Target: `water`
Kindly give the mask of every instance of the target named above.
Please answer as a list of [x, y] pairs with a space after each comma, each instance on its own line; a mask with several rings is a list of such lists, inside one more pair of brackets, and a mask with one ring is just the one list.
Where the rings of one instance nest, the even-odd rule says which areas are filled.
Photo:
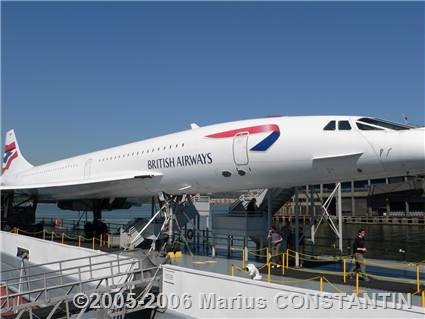
[[[343, 244], [345, 254], [348, 250], [347, 247], [351, 246], [351, 242], [356, 236], [359, 228], [367, 229], [366, 242], [368, 250], [366, 257], [370, 258], [400, 260], [405, 260], [415, 262], [425, 260], [425, 227], [412, 225], [383, 225], [379, 224], [373, 225], [347, 224], [343, 224], [343, 235], [344, 239]], [[337, 254], [337, 240], [333, 232], [326, 223], [321, 225], [316, 235], [317, 241], [313, 248], [306, 239], [306, 252], [314, 254]], [[103, 220], [112, 223], [125, 224], [131, 219], [151, 216], [151, 205], [146, 204], [140, 207], [135, 207], [125, 210], [102, 211]], [[79, 220], [79, 212], [61, 210], [55, 205], [39, 204], [37, 212], [37, 217], [53, 218], [60, 218], [70, 220]], [[211, 205], [211, 214], [225, 212], [228, 206], [224, 205]], [[303, 225], [300, 223], [303, 227], [306, 237], [309, 238], [310, 231], [308, 225]], [[88, 220], [92, 221], [92, 214], [88, 213]], [[201, 219], [201, 229], [205, 227], [203, 219]], [[406, 252], [405, 255], [399, 252], [400, 249]]]
[[[359, 229], [363, 227], [366, 231], [366, 246], [368, 250], [365, 256], [371, 258], [397, 260], [403, 260], [416, 262], [425, 260], [425, 227], [422, 225], [403, 225], [359, 224], [343, 224], [343, 246], [346, 253], [348, 246], [352, 246], [352, 242], [357, 235]], [[335, 243], [338, 246], [336, 237], [333, 232], [327, 224], [321, 225], [316, 235], [319, 239], [318, 243], [322, 248], [315, 250], [318, 252], [327, 248], [327, 252], [333, 249]], [[308, 238], [309, 231], [306, 231]], [[400, 252], [400, 249], [406, 253]]]

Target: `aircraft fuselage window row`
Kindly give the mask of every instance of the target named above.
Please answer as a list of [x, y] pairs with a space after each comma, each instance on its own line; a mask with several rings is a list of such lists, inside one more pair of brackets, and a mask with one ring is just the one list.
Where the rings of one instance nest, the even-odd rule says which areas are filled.
[[151, 154], [155, 152], [161, 151], [161, 148], [164, 152], [166, 150], [170, 150], [174, 147], [174, 148], [183, 147], [186, 145], [182, 142], [181, 144], [169, 145], [168, 147], [166, 146], [149, 149], [123, 154], [106, 157], [99, 159], [98, 158], [98, 162], [112, 161], [115, 160], [122, 159], [130, 157], [138, 156], [142, 156], [144, 154]]
[[[102, 162], [115, 160], [122, 159], [130, 157], [139, 156], [146, 154], [157, 152], [161, 150], [161, 147], [156, 147], [158, 148], [154, 148], [135, 152], [107, 157], [100, 159], [98, 159], [98, 162]], [[79, 164], [71, 164], [63, 166], [51, 168], [31, 173], [32, 174], [27, 174], [24, 176], [31, 176], [56, 172], [61, 170], [74, 168], [78, 168]], [[178, 148], [179, 146], [184, 148], [185, 144], [183, 143], [179, 144], [165, 146], [162, 147], [162, 150], [172, 149], [173, 147]]]
[[74, 169], [79, 167], [79, 165], [77, 164], [71, 164], [67, 165], [58, 167], [51, 168], [39, 171], [34, 172], [30, 174], [26, 174], [23, 176], [32, 176], [37, 175], [50, 173], [67, 169]]

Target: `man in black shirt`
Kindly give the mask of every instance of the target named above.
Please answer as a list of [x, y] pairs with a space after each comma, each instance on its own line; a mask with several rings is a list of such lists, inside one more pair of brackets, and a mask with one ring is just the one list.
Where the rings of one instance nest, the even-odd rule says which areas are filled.
[[365, 264], [364, 255], [366, 253], [367, 249], [365, 243], [365, 238], [366, 232], [364, 229], [360, 229], [358, 233], [358, 235], [355, 239], [353, 245], [353, 251], [355, 263], [352, 268], [350, 272], [358, 272], [359, 268], [360, 270], [360, 276], [365, 280], [368, 282], [370, 281], [366, 274], [366, 268]]

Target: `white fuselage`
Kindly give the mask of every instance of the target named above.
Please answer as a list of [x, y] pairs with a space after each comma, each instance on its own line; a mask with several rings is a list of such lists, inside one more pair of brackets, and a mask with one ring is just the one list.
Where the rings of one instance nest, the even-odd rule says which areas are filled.
[[[424, 173], [424, 129], [394, 130], [359, 130], [356, 126], [357, 117], [341, 116], [301, 116], [299, 117], [275, 117], [233, 122], [206, 126], [86, 154], [31, 168], [2, 178], [3, 185], [54, 185], [58, 183], [93, 179], [117, 175], [130, 171], [135, 172], [139, 171], [161, 173], [157, 178], [135, 180], [131, 183], [113, 183], [100, 189], [93, 187], [87, 188], [75, 193], [38, 189], [37, 194], [40, 198], [61, 199], [127, 197], [151, 196], [163, 191], [172, 194], [187, 193], [210, 193], [254, 188], [285, 187], [334, 182], [346, 180]], [[348, 120], [351, 125], [351, 130], [323, 130], [324, 126], [331, 120]], [[269, 136], [277, 126], [280, 135], [264, 151], [251, 149], [269, 137], [268, 143], [273, 138]], [[249, 130], [244, 131], [239, 129], [268, 126], [272, 129], [263, 131]], [[213, 137], [218, 133], [231, 131], [227, 135], [232, 135], [232, 129], [236, 133], [232, 136]]]

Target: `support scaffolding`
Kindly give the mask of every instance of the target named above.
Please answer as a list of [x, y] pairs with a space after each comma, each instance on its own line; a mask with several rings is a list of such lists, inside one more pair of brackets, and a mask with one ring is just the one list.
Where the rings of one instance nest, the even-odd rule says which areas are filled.
[[[326, 221], [337, 237], [338, 239], [338, 247], [341, 254], [343, 253], [343, 245], [342, 222], [342, 208], [341, 187], [341, 183], [337, 183], [331, 194], [321, 206], [322, 210], [322, 214], [316, 225], [314, 218], [311, 226], [311, 239], [314, 245], [315, 241], [315, 236], [322, 222], [322, 221]], [[328, 210], [333, 198], [337, 199], [336, 200], [336, 214], [338, 221], [338, 227], [334, 222], [331, 217]], [[313, 201], [313, 198], [309, 199]]]

